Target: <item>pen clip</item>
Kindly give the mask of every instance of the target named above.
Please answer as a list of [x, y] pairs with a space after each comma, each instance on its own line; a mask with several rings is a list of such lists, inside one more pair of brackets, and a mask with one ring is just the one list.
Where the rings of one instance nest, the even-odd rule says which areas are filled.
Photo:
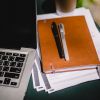
[[63, 39], [65, 36], [64, 26], [61, 22], [59, 25], [58, 23], [58, 27], [62, 37]]

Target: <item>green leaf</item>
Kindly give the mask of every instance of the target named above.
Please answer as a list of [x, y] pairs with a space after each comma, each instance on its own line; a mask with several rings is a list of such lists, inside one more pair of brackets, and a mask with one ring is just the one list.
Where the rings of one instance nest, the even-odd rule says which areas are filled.
[[83, 0], [77, 0], [77, 7], [82, 7], [83, 5]]

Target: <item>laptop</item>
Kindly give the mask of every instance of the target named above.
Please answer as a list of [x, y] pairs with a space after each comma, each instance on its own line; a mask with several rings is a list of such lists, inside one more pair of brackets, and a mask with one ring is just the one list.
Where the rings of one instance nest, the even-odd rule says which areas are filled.
[[0, 100], [23, 100], [26, 92], [29, 80], [31, 74], [31, 70], [34, 62], [35, 57], [36, 41], [36, 15], [35, 0], [15, 0], [11, 1], [7, 0], [9, 1], [2, 1], [1, 5], [0, 6], [0, 28]]

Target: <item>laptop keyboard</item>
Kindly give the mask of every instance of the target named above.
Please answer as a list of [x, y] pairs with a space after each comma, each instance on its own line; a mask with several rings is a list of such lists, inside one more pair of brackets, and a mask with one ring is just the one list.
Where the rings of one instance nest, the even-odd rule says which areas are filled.
[[5, 86], [18, 87], [20, 83], [22, 75], [24, 70], [25, 64], [27, 57], [28, 53], [27, 55], [27, 52], [22, 52], [18, 51], [20, 52], [15, 51], [11, 50], [13, 51], [6, 50], [6, 51], [1, 50], [0, 53], [0, 85]]

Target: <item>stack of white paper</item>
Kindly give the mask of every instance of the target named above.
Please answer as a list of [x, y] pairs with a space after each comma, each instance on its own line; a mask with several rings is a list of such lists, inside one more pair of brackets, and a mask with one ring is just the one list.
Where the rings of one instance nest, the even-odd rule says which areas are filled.
[[[66, 72], [58, 73], [46, 74], [42, 73], [41, 69], [41, 65], [40, 60], [41, 59], [39, 51], [39, 46], [38, 44], [37, 54], [34, 65], [33, 64], [32, 74], [33, 82], [33, 86], [37, 91], [41, 91], [44, 90], [49, 93], [50, 93], [66, 88], [79, 84], [85, 82], [94, 80], [99, 79], [99, 75], [100, 73], [97, 72], [100, 71], [96, 69], [84, 70], [80, 71]], [[84, 8], [79, 8], [74, 11], [70, 13], [68, 13], [62, 16], [59, 16], [54, 13], [54, 14], [38, 15], [38, 20], [43, 19], [48, 19], [62, 17], [71, 16], [84, 15], [86, 19], [87, 24], [93, 40], [98, 56], [99, 60], [100, 58], [100, 45], [99, 47], [100, 39], [100, 34], [95, 25], [89, 10]], [[39, 41], [38, 38], [37, 40]]]

